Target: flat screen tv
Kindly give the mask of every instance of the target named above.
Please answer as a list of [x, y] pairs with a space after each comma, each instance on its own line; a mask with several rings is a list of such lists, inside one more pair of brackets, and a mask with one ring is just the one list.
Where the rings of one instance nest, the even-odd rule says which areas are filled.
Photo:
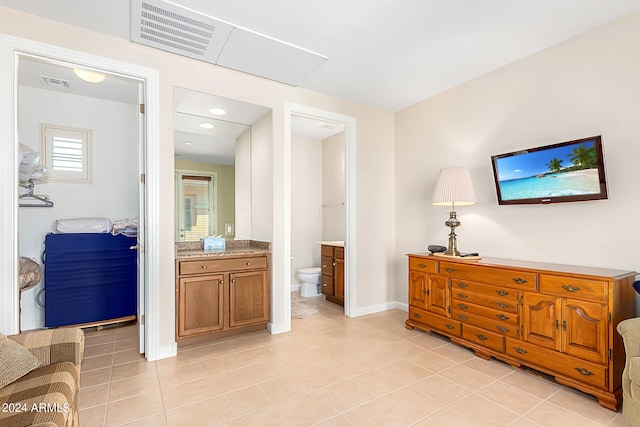
[[607, 193], [601, 135], [577, 140], [492, 156], [493, 169], [499, 205], [528, 204], [542, 204], [607, 199]]

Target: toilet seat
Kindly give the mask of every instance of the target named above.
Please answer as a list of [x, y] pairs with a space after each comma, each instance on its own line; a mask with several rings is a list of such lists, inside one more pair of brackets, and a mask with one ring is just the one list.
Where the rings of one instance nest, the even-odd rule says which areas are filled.
[[305, 274], [309, 274], [320, 273], [321, 269], [320, 267], [311, 267], [309, 268], [303, 268], [298, 270], [299, 273]]

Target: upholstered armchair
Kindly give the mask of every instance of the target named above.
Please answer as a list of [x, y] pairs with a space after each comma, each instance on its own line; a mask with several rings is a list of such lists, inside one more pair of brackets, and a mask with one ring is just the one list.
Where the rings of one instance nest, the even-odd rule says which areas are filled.
[[640, 318], [632, 318], [623, 321], [618, 324], [617, 329], [623, 339], [626, 355], [626, 361], [622, 379], [623, 401], [622, 410], [624, 416], [632, 426], [640, 427]]

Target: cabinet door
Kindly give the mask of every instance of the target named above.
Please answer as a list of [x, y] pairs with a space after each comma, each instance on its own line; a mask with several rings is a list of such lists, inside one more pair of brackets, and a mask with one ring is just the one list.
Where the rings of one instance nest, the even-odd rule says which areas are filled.
[[178, 335], [182, 337], [220, 330], [224, 327], [223, 282], [224, 276], [221, 274], [204, 276], [181, 278], [179, 280], [178, 317]]
[[427, 310], [433, 313], [447, 316], [449, 304], [449, 295], [446, 278], [441, 276], [429, 275], [427, 279], [428, 292], [427, 293]]
[[236, 327], [265, 322], [269, 321], [270, 317], [269, 312], [269, 290], [266, 270], [261, 271], [234, 273], [230, 274], [230, 314], [230, 327]]
[[564, 300], [562, 329], [563, 328], [565, 350], [567, 354], [598, 363], [606, 363], [607, 351], [608, 322], [607, 315], [607, 305], [602, 303], [584, 301], [569, 299]]
[[334, 294], [336, 298], [343, 302], [344, 300], [344, 259], [335, 258], [334, 277]]
[[409, 274], [410, 277], [409, 282], [409, 304], [412, 306], [423, 309], [427, 309], [427, 274], [423, 272], [411, 270]]
[[561, 307], [561, 299], [540, 294], [528, 293], [524, 293], [523, 302], [523, 326], [522, 330], [523, 336], [523, 340], [540, 346], [559, 351], [561, 350], [561, 331], [560, 327], [561, 315], [560, 311]]

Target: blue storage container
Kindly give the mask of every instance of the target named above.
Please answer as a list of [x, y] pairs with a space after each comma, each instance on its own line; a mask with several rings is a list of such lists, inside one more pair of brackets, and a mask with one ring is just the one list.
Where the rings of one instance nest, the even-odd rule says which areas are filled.
[[73, 233], [71, 234], [48, 234], [45, 238], [44, 269], [45, 303], [45, 327], [54, 327], [96, 322], [109, 320], [137, 314], [137, 251], [131, 247], [137, 244], [137, 238], [123, 235], [113, 235], [106, 233]]

